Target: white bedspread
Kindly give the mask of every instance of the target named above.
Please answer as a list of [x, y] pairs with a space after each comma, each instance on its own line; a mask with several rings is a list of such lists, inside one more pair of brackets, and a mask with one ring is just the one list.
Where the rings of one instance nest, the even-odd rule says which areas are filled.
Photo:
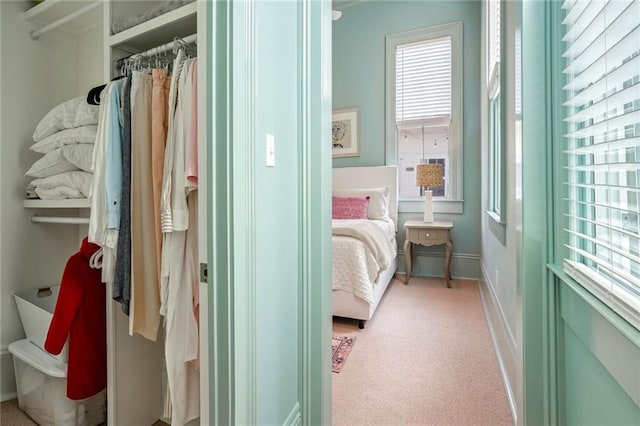
[[377, 282], [380, 272], [388, 268], [397, 253], [395, 234], [395, 226], [392, 221], [366, 220], [333, 220], [333, 228], [332, 249], [333, 253], [332, 286], [333, 290], [341, 290], [350, 292], [369, 303], [374, 303], [372, 283]]

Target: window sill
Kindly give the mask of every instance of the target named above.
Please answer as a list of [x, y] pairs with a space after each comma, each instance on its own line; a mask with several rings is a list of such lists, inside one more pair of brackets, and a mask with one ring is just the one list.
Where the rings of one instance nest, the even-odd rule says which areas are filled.
[[[433, 209], [434, 213], [463, 214], [463, 200], [443, 200], [433, 199]], [[423, 198], [419, 200], [400, 200], [398, 203], [398, 213], [423, 213], [425, 203]]]
[[601, 315], [608, 320], [608, 322], [636, 345], [640, 347], [640, 330], [637, 329], [593, 294], [592, 292], [566, 273], [562, 266], [551, 263], [546, 266], [559, 281], [570, 288], [584, 301]]
[[620, 290], [616, 285], [612, 286], [604, 279], [584, 265], [565, 260], [562, 271], [574, 282], [584, 288], [606, 306], [635, 327], [640, 332], [640, 302], [625, 292]]
[[502, 220], [500, 216], [494, 212], [488, 210], [486, 213], [488, 217], [488, 226], [491, 231], [495, 237], [499, 240], [502, 245], [506, 245], [506, 222]]
[[[637, 370], [637, 357], [640, 346], [640, 331], [624, 319], [609, 306], [604, 303], [587, 288], [579, 283], [566, 272], [563, 267], [557, 264], [548, 264], [547, 267], [555, 278], [553, 283], [559, 287], [559, 298], [558, 303], [562, 320], [581, 338], [582, 342], [608, 372], [637, 404], [640, 399], [640, 389], [637, 384], [636, 375], [628, 373]], [[586, 307], [593, 309], [591, 314]]]

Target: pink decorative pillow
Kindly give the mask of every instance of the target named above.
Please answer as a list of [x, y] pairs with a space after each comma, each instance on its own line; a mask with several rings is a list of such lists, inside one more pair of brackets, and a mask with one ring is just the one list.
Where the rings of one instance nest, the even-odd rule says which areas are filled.
[[366, 219], [368, 218], [367, 214], [369, 201], [370, 196], [354, 197], [340, 197], [332, 196], [332, 219]]

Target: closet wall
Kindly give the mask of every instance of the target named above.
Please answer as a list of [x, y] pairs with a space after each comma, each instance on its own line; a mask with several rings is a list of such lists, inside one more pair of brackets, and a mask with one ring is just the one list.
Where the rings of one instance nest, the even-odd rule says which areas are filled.
[[[163, 1], [100, 1], [97, 7], [55, 30], [49, 31], [37, 40], [30, 39], [29, 30], [43, 28], [40, 17], [25, 21], [24, 12], [33, 6], [33, 1], [0, 1], [0, 66], [0, 112], [0, 266], [1, 334], [0, 395], [3, 401], [16, 397], [12, 361], [6, 347], [12, 342], [25, 337], [12, 294], [22, 290], [58, 284], [68, 257], [78, 250], [81, 239], [87, 234], [87, 225], [37, 224], [29, 222], [32, 215], [89, 217], [89, 208], [62, 209], [58, 206], [43, 208], [24, 208], [25, 188], [31, 178], [23, 176], [25, 172], [40, 156], [27, 150], [33, 142], [31, 136], [36, 125], [49, 110], [64, 101], [87, 93], [90, 88], [103, 83], [114, 76], [111, 64], [116, 59], [170, 42], [177, 36], [184, 37], [195, 33], [206, 25], [206, 15], [198, 10], [206, 7], [204, 2], [192, 3], [112, 36], [109, 23], [120, 17], [136, 15], [157, 5]], [[108, 425], [134, 424], [150, 425], [161, 417], [163, 404], [162, 384], [164, 344], [128, 334], [128, 319], [115, 302], [108, 302], [107, 334], [108, 338]], [[64, 16], [87, 5], [90, 1], [48, 0], [37, 7], [47, 6], [55, 15]], [[199, 107], [201, 133], [206, 132], [205, 107]], [[202, 351], [203, 383], [207, 383], [206, 348]], [[205, 73], [199, 73], [199, 92], [206, 93]], [[199, 57], [204, 55], [206, 44], [202, 37], [198, 44]], [[201, 177], [206, 173], [205, 156], [201, 154]], [[206, 259], [206, 244], [201, 244], [201, 259]], [[201, 299], [206, 302], [206, 286], [202, 285]], [[206, 321], [201, 320], [202, 334], [206, 336]], [[201, 136], [199, 150], [203, 150], [205, 137]], [[206, 422], [208, 410], [202, 410], [202, 419]], [[200, 196], [202, 212], [207, 200]], [[206, 105], [204, 95], [198, 105]], [[110, 286], [106, 294], [110, 300]]]
[[[6, 350], [10, 342], [25, 338], [12, 294], [25, 289], [56, 284], [59, 280], [68, 257], [78, 249], [79, 226], [32, 224], [29, 218], [35, 214], [49, 215], [47, 210], [25, 209], [23, 202], [27, 183], [32, 179], [23, 174], [39, 156], [27, 149], [33, 143], [31, 136], [37, 123], [53, 106], [82, 93], [92, 84], [103, 79], [102, 42], [102, 22], [98, 21], [85, 37], [76, 37], [60, 31], [51, 31], [36, 42], [29, 37], [29, 30], [36, 27], [23, 21], [23, 12], [34, 4], [28, 1], [1, 1], [0, 6], [1, 14], [0, 35], [0, 89], [1, 93], [0, 152], [0, 283], [1, 323], [0, 346], [1, 362], [0, 379], [2, 400], [15, 397], [15, 384], [11, 357]], [[56, 214], [71, 216], [79, 215], [77, 210], [59, 210]]]

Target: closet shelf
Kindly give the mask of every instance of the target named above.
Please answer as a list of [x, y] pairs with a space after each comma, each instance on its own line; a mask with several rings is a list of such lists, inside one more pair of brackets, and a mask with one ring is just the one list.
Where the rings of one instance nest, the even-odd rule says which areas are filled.
[[33, 199], [31, 200], [24, 200], [24, 208], [40, 208], [44, 209], [51, 208], [89, 208], [89, 199], [76, 199], [54, 200], [49, 200]]
[[[23, 15], [23, 19], [27, 22], [33, 24], [35, 30], [31, 32], [33, 38], [38, 38], [42, 29], [57, 29], [72, 35], [80, 35], [102, 23], [103, 7], [101, 0], [46, 0], [26, 11]], [[69, 20], [69, 16], [74, 16], [70, 19]]]
[[150, 20], [118, 33], [109, 37], [108, 43], [110, 47], [118, 48], [119, 47], [125, 50], [133, 50], [133, 53], [150, 49], [172, 40], [175, 36], [185, 37], [197, 32], [197, 14], [198, 2], [196, 1], [185, 5]]

